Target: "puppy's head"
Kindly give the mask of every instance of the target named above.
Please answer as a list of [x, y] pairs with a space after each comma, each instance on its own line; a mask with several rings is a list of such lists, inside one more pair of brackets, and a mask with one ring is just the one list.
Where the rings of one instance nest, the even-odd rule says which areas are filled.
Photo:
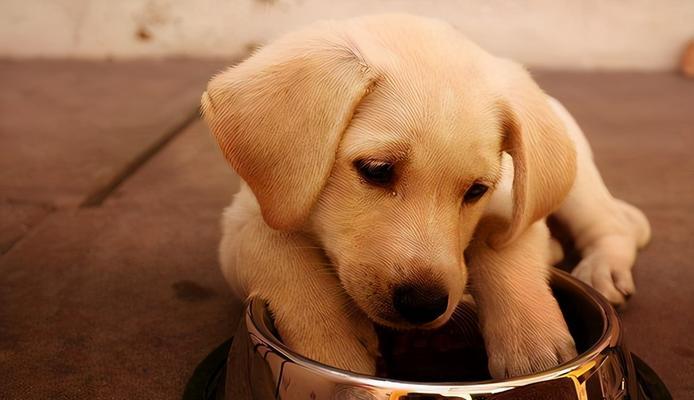
[[[380, 16], [342, 22], [324, 22], [286, 36], [264, 48], [244, 62], [214, 77], [202, 99], [204, 115], [226, 158], [253, 190], [267, 225], [279, 230], [299, 230], [313, 236], [325, 251], [350, 297], [376, 322], [395, 327], [436, 327], [448, 320], [461, 298], [468, 278], [463, 252], [471, 240], [486, 240], [490, 246], [503, 246], [514, 239], [531, 223], [546, 215], [563, 199], [573, 180], [574, 152], [544, 96], [522, 68], [486, 54], [446, 25], [433, 20], [403, 16]], [[509, 217], [485, 230], [478, 229], [490, 196], [502, 175], [501, 160], [504, 150], [514, 158], [514, 209]]]

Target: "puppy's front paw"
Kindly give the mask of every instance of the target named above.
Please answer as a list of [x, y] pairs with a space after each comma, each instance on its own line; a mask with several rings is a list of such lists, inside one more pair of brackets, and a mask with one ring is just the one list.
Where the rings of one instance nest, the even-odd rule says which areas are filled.
[[559, 336], [550, 338], [526, 338], [506, 343], [501, 343], [490, 345], [489, 356], [489, 372], [493, 378], [498, 379], [525, 375], [546, 370], [573, 359], [576, 355], [574, 340], [569, 336]]
[[[353, 311], [348, 314], [334, 318], [328, 318], [324, 315], [306, 317], [301, 317], [294, 315], [291, 320], [277, 320], [276, 325], [284, 343], [294, 351], [308, 358], [333, 367], [353, 372], [369, 375], [376, 374], [376, 361], [379, 355], [379, 343], [373, 324], [366, 316], [357, 311]], [[303, 325], [307, 321], [312, 323], [309, 325]], [[296, 320], [297, 316], [301, 320]]]
[[485, 339], [487, 348], [489, 372], [493, 378], [498, 379], [525, 375], [549, 369], [572, 359], [577, 355], [574, 341], [562, 317], [561, 320], [543, 319], [541, 315], [534, 315], [526, 320], [518, 319], [517, 323], [501, 324], [493, 329], [495, 333], [489, 333]]
[[635, 286], [632, 275], [632, 270], [637, 251], [648, 243], [651, 234], [649, 222], [641, 211], [627, 203], [620, 200], [614, 200], [614, 212], [605, 217], [604, 228], [600, 229], [598, 234], [591, 238], [582, 245], [582, 260], [572, 272], [574, 276], [595, 288], [613, 304], [617, 307], [623, 307], [630, 296], [635, 293]]
[[629, 238], [618, 235], [602, 237], [584, 252], [583, 258], [573, 271], [572, 275], [593, 287], [609, 300], [616, 307], [623, 307], [630, 296], [636, 292], [632, 274], [632, 268], [637, 253], [633, 243]]

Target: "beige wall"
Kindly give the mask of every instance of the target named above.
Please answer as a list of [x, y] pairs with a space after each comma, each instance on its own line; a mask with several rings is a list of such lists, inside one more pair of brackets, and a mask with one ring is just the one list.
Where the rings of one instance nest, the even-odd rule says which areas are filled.
[[694, 37], [694, 0], [583, 0], [530, 0], [522, 1], [500, 0], [355, 0], [351, 1], [303, 0], [0, 0], [0, 56], [23, 57], [49, 57], [122, 58], [162, 56], [196, 56], [227, 57], [245, 53], [247, 49], [284, 31], [319, 18], [342, 17], [371, 13], [397, 11], [440, 17], [449, 21], [490, 51], [512, 57], [529, 65], [555, 68], [646, 69], [674, 69], [685, 42]]

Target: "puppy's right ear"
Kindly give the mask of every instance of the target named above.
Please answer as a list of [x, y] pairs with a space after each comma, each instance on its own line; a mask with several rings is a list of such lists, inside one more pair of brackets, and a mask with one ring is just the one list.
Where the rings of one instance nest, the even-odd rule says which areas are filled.
[[565, 130], [565, 126], [552, 109], [547, 96], [532, 79], [526, 70], [519, 65], [508, 61], [498, 60], [496, 75], [501, 84], [501, 112], [505, 129], [504, 148], [513, 159], [514, 172], [513, 187], [513, 207], [511, 220], [507, 229], [492, 235], [490, 242], [494, 248], [500, 248], [515, 240], [519, 236], [532, 224], [556, 210], [562, 203], [572, 187], [576, 173], [576, 154], [574, 145]]
[[202, 97], [203, 114], [224, 155], [231, 165], [250, 187], [259, 202], [264, 220], [271, 227], [282, 230], [297, 229], [304, 222], [317, 199], [331, 172], [339, 142], [359, 102], [370, 90], [375, 80], [375, 75], [366, 64], [355, 45], [346, 35], [329, 23], [323, 23], [286, 36], [262, 49], [244, 62], [223, 72], [212, 79]]

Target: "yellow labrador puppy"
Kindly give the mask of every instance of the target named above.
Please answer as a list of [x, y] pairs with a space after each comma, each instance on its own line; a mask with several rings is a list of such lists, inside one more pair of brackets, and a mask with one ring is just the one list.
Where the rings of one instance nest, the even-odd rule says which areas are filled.
[[553, 213], [569, 227], [584, 258], [574, 273], [618, 304], [635, 290], [630, 273], [637, 249], [649, 241], [649, 224], [639, 210], [610, 196], [592, 160], [591, 151], [577, 124], [558, 102], [544, 94], [521, 66], [486, 53], [447, 24], [435, 20], [403, 15], [388, 15], [318, 23], [285, 36], [212, 79], [202, 99], [204, 115], [226, 158], [245, 182], [224, 216], [220, 251], [223, 273], [239, 297], [267, 299], [283, 340], [296, 351], [320, 362], [361, 373], [374, 373], [378, 344], [372, 323], [401, 328], [436, 328], [447, 322], [464, 295], [471, 294], [477, 304], [493, 377], [517, 376], [550, 367], [576, 356], [574, 343], [547, 281], [549, 264], [559, 256], [543, 219]]

